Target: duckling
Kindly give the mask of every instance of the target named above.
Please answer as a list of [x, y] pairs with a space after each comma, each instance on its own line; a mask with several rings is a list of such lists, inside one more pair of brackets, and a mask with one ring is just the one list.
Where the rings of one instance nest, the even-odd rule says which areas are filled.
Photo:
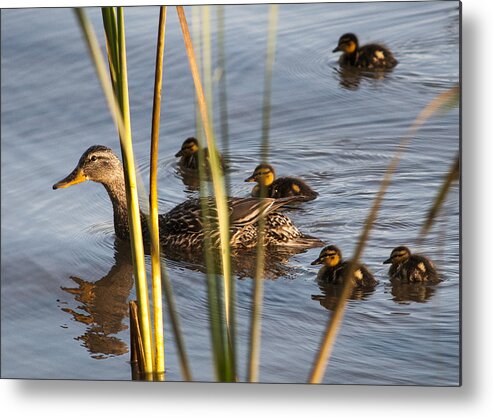
[[382, 263], [385, 264], [391, 264], [388, 273], [391, 279], [412, 283], [415, 282], [422, 282], [437, 283], [441, 281], [433, 263], [426, 257], [418, 254], [411, 254], [411, 251], [406, 246], [398, 246], [392, 250], [390, 257]]
[[[317, 280], [323, 283], [342, 284], [345, 276], [349, 267], [349, 261], [342, 261], [342, 254], [339, 248], [333, 245], [329, 245], [322, 249], [318, 258], [311, 263], [311, 265], [323, 264], [317, 276]], [[353, 284], [357, 287], [372, 287], [379, 283], [373, 276], [371, 272], [362, 264], [356, 264], [353, 276]]]
[[387, 47], [377, 44], [370, 44], [359, 46], [357, 37], [352, 33], [346, 33], [340, 37], [337, 47], [332, 52], [343, 51], [338, 63], [342, 66], [356, 67], [356, 68], [372, 70], [373, 69], [389, 69], [395, 67], [398, 62], [394, 57], [392, 53]]
[[[233, 248], [250, 248], [256, 245], [258, 234], [258, 221], [262, 216], [265, 220], [264, 240], [266, 246], [288, 246], [294, 248], [309, 248], [324, 245], [321, 241], [313, 237], [301, 233], [287, 216], [278, 211], [282, 206], [297, 200], [297, 196], [280, 199], [236, 198], [232, 197], [228, 199], [230, 221], [230, 243]], [[102, 184], [105, 188], [112, 202], [115, 233], [118, 238], [128, 241], [130, 238], [123, 166], [121, 162], [111, 149], [101, 145], [94, 145], [83, 153], [75, 169], [65, 178], [53, 185], [53, 190], [64, 188], [90, 180]], [[171, 246], [177, 249], [200, 249], [205, 235], [201, 211], [201, 200], [191, 198], [181, 203], [165, 214], [159, 215], [159, 230], [161, 243], [165, 246]], [[149, 244], [150, 238], [145, 215], [140, 213], [144, 241]], [[212, 243], [216, 247], [220, 245], [218, 231], [214, 230], [211, 234]], [[212, 197], [208, 200], [210, 207], [210, 217], [218, 217]]]
[[[193, 171], [197, 171], [199, 166], [199, 158], [198, 154], [199, 148], [198, 140], [194, 137], [188, 137], [183, 143], [180, 150], [175, 155], [176, 158], [181, 157], [179, 163], [180, 168]], [[209, 160], [209, 155], [208, 148], [204, 148], [204, 156], [207, 162]], [[221, 154], [219, 154], [221, 165], [223, 170], [225, 169], [225, 165]], [[209, 164], [207, 167], [209, 168]]]
[[281, 198], [291, 196], [300, 196], [302, 201], [307, 201], [315, 199], [319, 194], [313, 190], [303, 181], [297, 178], [287, 177], [275, 178], [275, 170], [270, 164], [260, 164], [255, 169], [252, 175], [245, 180], [245, 182], [255, 182], [259, 183], [252, 189], [251, 195], [254, 197], [260, 197], [260, 187], [266, 187], [266, 197], [275, 198]]

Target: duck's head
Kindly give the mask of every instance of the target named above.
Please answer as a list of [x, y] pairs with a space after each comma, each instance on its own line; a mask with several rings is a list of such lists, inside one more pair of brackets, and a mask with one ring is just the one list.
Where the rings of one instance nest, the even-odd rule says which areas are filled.
[[311, 265], [323, 264], [329, 267], [334, 267], [340, 264], [342, 260], [342, 256], [341, 252], [338, 247], [333, 245], [329, 245], [322, 249], [318, 258], [311, 263]]
[[385, 264], [393, 264], [395, 265], [400, 264], [406, 261], [411, 256], [411, 252], [407, 247], [403, 246], [398, 246], [392, 250], [391, 254], [389, 258], [382, 263]]
[[271, 165], [267, 164], [259, 164], [255, 169], [252, 175], [245, 180], [245, 182], [256, 182], [263, 186], [268, 186], [274, 182], [275, 178], [275, 173], [274, 169]]
[[106, 184], [111, 184], [120, 179], [123, 173], [123, 169], [122, 164], [118, 158], [111, 149], [101, 145], [94, 145], [87, 149], [82, 155], [75, 169], [66, 177], [53, 185], [53, 189], [65, 188], [85, 181], [91, 180], [95, 182]]
[[185, 140], [182, 145], [181, 149], [175, 155], [175, 157], [189, 157], [198, 152], [199, 148], [198, 141], [195, 137], [190, 137]]
[[346, 33], [339, 38], [338, 44], [337, 47], [331, 52], [337, 52], [339, 51], [350, 54], [354, 53], [357, 50], [358, 46], [358, 40], [356, 36], [352, 33]]

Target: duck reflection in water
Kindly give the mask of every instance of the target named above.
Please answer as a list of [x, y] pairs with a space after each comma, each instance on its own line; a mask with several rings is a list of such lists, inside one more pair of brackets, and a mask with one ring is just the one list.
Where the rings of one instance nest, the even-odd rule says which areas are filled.
[[82, 342], [83, 346], [87, 348], [94, 358], [103, 359], [112, 356], [118, 356], [128, 352], [128, 345], [114, 335], [128, 328], [123, 322], [128, 315], [128, 298], [133, 285], [133, 271], [129, 244], [116, 238], [114, 248], [114, 255], [115, 263], [107, 275], [96, 281], [88, 281], [76, 276], [69, 277], [76, 283], [77, 287], [61, 287], [65, 291], [73, 296], [78, 305], [75, 309], [66, 307], [61, 309], [73, 316], [75, 321], [87, 325], [85, 333], [75, 339]]
[[[405, 304], [411, 302], [425, 303], [433, 296], [436, 290], [435, 285], [427, 283], [419, 282], [409, 283], [403, 282], [397, 279], [390, 279], [390, 292], [393, 296], [392, 300], [400, 304]], [[389, 286], [387, 286], [387, 293]]]
[[385, 79], [392, 71], [392, 69], [380, 69], [372, 71], [349, 67], [343, 67], [339, 68], [335, 68], [334, 70], [337, 75], [339, 79], [339, 84], [344, 88], [350, 90], [356, 90], [360, 87], [361, 81], [365, 79], [371, 81], [379, 81]]
[[[294, 277], [297, 268], [289, 264], [289, 261], [292, 256], [306, 252], [306, 249], [294, 247], [277, 247], [273, 248], [267, 247], [264, 250], [264, 279], [275, 280], [280, 277]], [[171, 261], [170, 267], [173, 265], [178, 267], [201, 272], [206, 273], [207, 269], [202, 251], [186, 251], [170, 247], [163, 247], [161, 254], [167, 261]], [[237, 279], [254, 278], [256, 273], [257, 263], [257, 252], [256, 248], [246, 249], [237, 249], [231, 248], [231, 258], [232, 272]], [[213, 252], [214, 263], [213, 267], [215, 274], [221, 274], [220, 254], [218, 250]]]
[[[342, 294], [343, 290], [343, 284], [336, 284], [328, 283], [322, 280], [317, 280], [317, 281], [321, 294], [311, 295], [311, 299], [319, 302], [321, 306], [331, 311], [335, 309], [336, 305]], [[349, 298], [351, 300], [367, 300], [375, 290], [375, 286], [370, 286], [368, 287], [354, 287]]]

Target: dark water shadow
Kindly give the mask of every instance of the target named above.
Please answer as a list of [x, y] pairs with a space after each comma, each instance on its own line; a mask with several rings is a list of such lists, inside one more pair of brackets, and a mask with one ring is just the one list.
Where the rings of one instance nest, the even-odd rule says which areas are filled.
[[112, 356], [118, 356], [128, 352], [128, 345], [115, 336], [128, 327], [123, 323], [128, 314], [128, 305], [127, 300], [133, 285], [133, 271], [130, 248], [128, 243], [116, 239], [114, 246], [114, 255], [115, 263], [106, 276], [96, 281], [89, 281], [74, 275], [69, 278], [74, 282], [75, 287], [61, 287], [61, 289], [72, 296], [77, 304], [75, 310], [64, 305], [61, 309], [72, 316], [74, 320], [87, 326], [85, 333], [75, 338], [91, 353], [91, 358], [102, 359]]

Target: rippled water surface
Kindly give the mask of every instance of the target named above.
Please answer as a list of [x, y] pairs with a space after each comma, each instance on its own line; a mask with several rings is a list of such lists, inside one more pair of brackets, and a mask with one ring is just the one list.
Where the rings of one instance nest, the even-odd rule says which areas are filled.
[[[128, 250], [114, 238], [111, 207], [104, 188], [91, 182], [55, 192], [50, 187], [73, 169], [84, 149], [96, 143], [119, 149], [118, 139], [72, 11], [68, 9], [2, 10], [1, 147], [1, 354], [2, 377], [97, 379], [130, 379], [127, 301], [135, 296]], [[319, 198], [288, 214], [302, 230], [340, 247], [344, 256], [351, 254], [380, 181], [398, 143], [422, 108], [435, 96], [459, 82], [459, 14], [457, 2], [387, 3], [280, 5], [271, 102], [270, 159], [280, 175], [301, 176], [320, 193]], [[415, 244], [421, 224], [441, 182], [459, 148], [459, 110], [455, 109], [425, 123], [402, 158], [362, 259], [381, 281], [372, 293], [351, 299], [323, 382], [327, 383], [456, 385], [459, 381], [459, 187], [454, 184], [435, 226], [421, 245]], [[338, 290], [319, 288], [315, 279], [318, 268], [309, 264], [318, 256], [318, 248], [274, 262], [265, 285], [260, 377], [263, 382], [305, 382]], [[261, 138], [264, 65], [267, 37], [268, 5], [225, 7], [226, 68], [231, 195], [246, 196], [252, 184], [243, 182], [258, 162]], [[182, 141], [196, 132], [193, 86], [176, 15], [170, 8], [167, 29], [160, 154], [159, 193], [162, 213], [194, 193], [180, 179], [174, 156]], [[147, 180], [155, 46], [158, 8], [141, 7], [126, 10], [127, 48], [134, 148], [143, 176]], [[167, 260], [194, 379], [214, 380], [208, 327], [207, 298], [204, 275], [190, 262]], [[337, 70], [337, 54], [331, 54], [341, 33], [355, 31], [362, 42], [383, 41], [393, 50], [400, 64], [383, 78], [347, 77]], [[445, 280], [437, 286], [405, 289], [390, 286], [383, 261], [401, 243], [432, 257]], [[245, 373], [252, 284], [247, 267], [236, 282], [240, 379], [245, 379]], [[181, 380], [173, 337], [167, 324], [167, 380]], [[102, 42], [101, 16], [98, 9], [90, 9], [89, 14]], [[214, 101], [217, 136], [221, 142], [217, 94]], [[213, 7], [213, 29], [217, 18]]]

